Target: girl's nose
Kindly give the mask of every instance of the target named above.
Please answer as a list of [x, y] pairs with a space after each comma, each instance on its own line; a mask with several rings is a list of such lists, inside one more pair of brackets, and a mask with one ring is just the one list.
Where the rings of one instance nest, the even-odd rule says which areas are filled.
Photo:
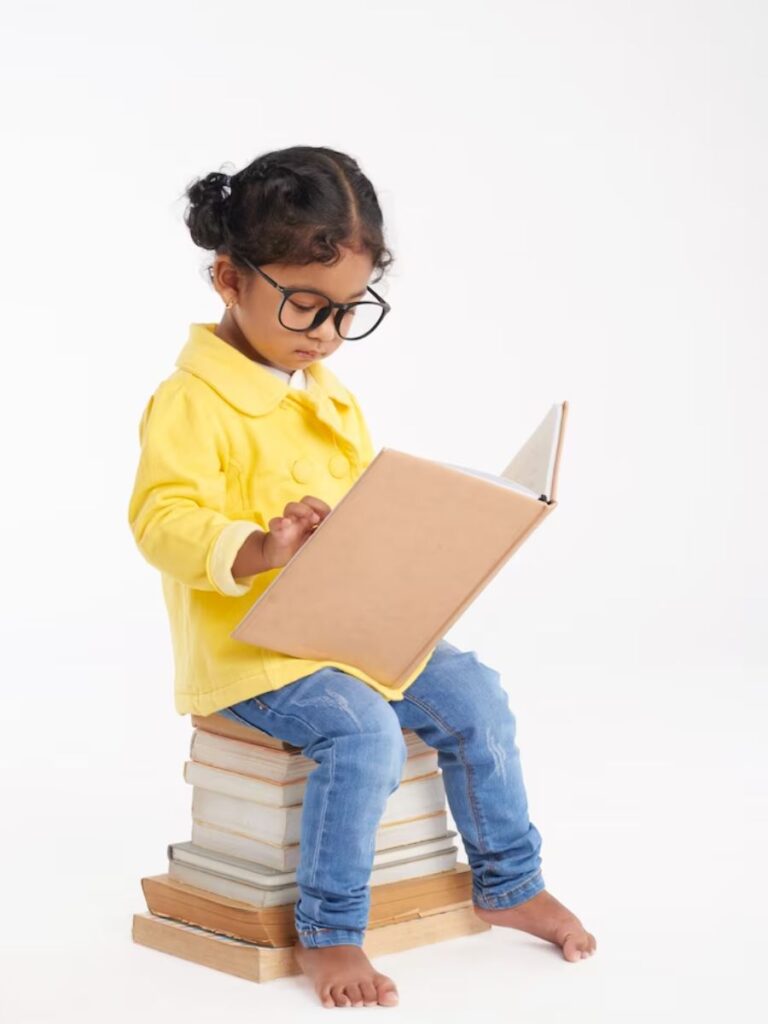
[[326, 344], [338, 340], [338, 336], [336, 331], [336, 327], [332, 315], [328, 315], [323, 322], [310, 332], [308, 332], [308, 336], [316, 339]]

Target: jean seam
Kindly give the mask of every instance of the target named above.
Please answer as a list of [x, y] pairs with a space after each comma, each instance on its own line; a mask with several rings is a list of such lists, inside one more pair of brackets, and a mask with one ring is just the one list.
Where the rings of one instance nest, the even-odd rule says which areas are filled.
[[466, 779], [466, 791], [473, 814], [478, 836], [478, 848], [482, 851], [486, 844], [484, 832], [482, 826], [482, 816], [472, 788], [472, 776], [473, 770], [471, 765], [465, 757], [464, 749], [465, 741], [462, 733], [451, 726], [428, 705], [406, 691], [403, 698], [418, 706], [440, 726], [442, 730], [457, 736], [459, 741], [459, 755], [461, 762], [465, 769]]
[[261, 728], [255, 725], [244, 717], [231, 706], [230, 706], [225, 709], [233, 715], [243, 724], [251, 728]]
[[[318, 929], [325, 934], [308, 933], [304, 931], [297, 933], [297, 942], [305, 948], [326, 948], [339, 945], [354, 945], [362, 947], [365, 941], [365, 930], [343, 929]], [[332, 933], [326, 943], [325, 939], [328, 932]]]
[[334, 780], [335, 770], [335, 743], [329, 744], [329, 780], [328, 785], [324, 787], [322, 808], [320, 822], [321, 820], [320, 839], [315, 843], [313, 860], [309, 884], [315, 886], [317, 870], [321, 848], [325, 837], [327, 816], [328, 796]]
[[[319, 739], [325, 738], [311, 724], [300, 716], [280, 711], [268, 705], [254, 697], [245, 699], [251, 699], [262, 706], [265, 711], [274, 715], [278, 720], [278, 725], [280, 719], [293, 719], [309, 732]], [[234, 710], [233, 706], [229, 706], [226, 710], [232, 711], [239, 719], [252, 728], [260, 728], [241, 716], [238, 712]]]
[[512, 888], [499, 893], [495, 893], [488, 896], [483, 896], [482, 892], [478, 889], [473, 890], [473, 896], [478, 895], [492, 903], [497, 901], [502, 898], [513, 895], [523, 889], [528, 887], [542, 877], [542, 869], [537, 867], [536, 871]]
[[268, 705], [266, 706], [271, 714], [275, 715], [277, 719], [293, 719], [301, 724], [301, 726], [319, 738], [324, 738], [310, 723], [300, 716], [292, 713], [288, 713], [280, 711]]

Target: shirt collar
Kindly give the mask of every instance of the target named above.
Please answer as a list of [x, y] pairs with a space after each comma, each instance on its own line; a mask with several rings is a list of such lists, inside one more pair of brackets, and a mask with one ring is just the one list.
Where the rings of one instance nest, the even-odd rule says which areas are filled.
[[263, 365], [247, 357], [217, 335], [215, 323], [191, 323], [187, 340], [176, 360], [175, 366], [191, 373], [205, 381], [224, 399], [242, 412], [252, 416], [262, 415], [275, 409], [288, 392], [306, 394], [320, 410], [325, 408], [328, 419], [336, 426], [338, 420], [335, 409], [328, 408], [328, 398], [341, 405], [352, 405], [352, 400], [348, 390], [328, 367], [317, 361], [305, 367], [307, 390], [292, 388], [284, 378], [267, 371]]
[[260, 364], [266, 370], [282, 379], [291, 387], [295, 389], [306, 389], [308, 386], [308, 381], [303, 368], [297, 369], [291, 372], [270, 365]]

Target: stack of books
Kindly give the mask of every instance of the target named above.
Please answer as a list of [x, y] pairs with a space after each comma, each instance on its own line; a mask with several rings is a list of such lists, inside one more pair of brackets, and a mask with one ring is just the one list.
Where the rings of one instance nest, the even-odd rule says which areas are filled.
[[[140, 879], [148, 911], [134, 915], [132, 937], [138, 943], [252, 980], [263, 981], [300, 972], [291, 951], [297, 941], [293, 907], [300, 894], [296, 883], [303, 798], [308, 776], [318, 765], [298, 748], [256, 729], [217, 714], [192, 717], [193, 733], [183, 775], [192, 788], [191, 840], [167, 845], [168, 872]], [[448, 828], [445, 793], [436, 751], [425, 744], [412, 730], [402, 730], [408, 753], [399, 787], [389, 797], [376, 834], [369, 915], [363, 949], [370, 957], [490, 929], [472, 910], [470, 867], [457, 860], [456, 832]]]

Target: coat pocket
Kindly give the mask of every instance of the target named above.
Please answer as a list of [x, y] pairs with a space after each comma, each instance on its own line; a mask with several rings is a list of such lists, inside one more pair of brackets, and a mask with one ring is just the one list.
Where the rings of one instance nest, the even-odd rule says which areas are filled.
[[239, 464], [231, 458], [225, 471], [226, 487], [225, 502], [226, 500], [226, 514], [236, 517], [247, 509], [247, 494], [245, 489], [243, 472]]

